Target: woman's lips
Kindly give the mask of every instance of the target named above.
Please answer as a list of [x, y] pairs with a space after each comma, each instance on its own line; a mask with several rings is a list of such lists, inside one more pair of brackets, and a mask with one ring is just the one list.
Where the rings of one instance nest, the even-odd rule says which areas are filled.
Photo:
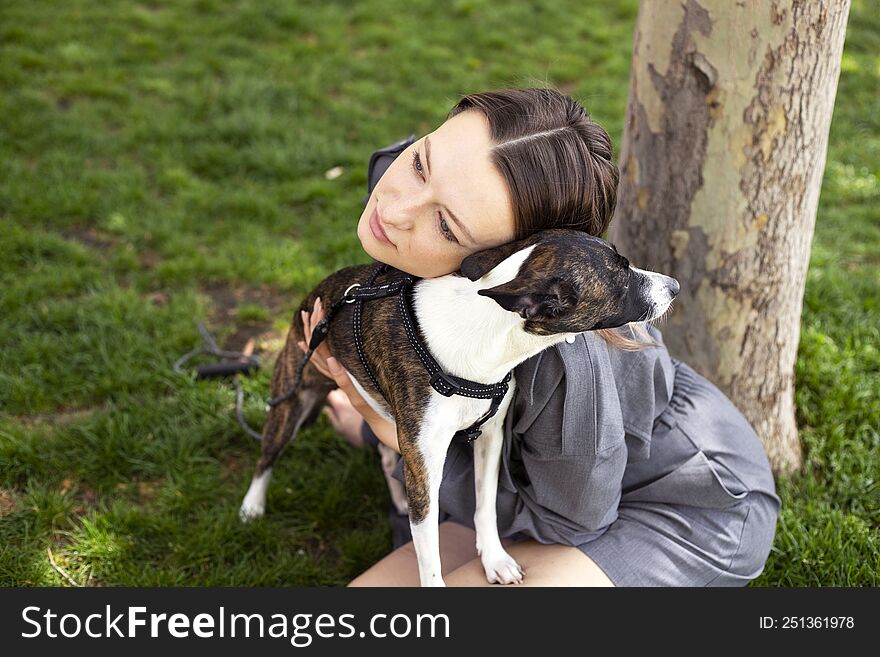
[[395, 246], [386, 235], [382, 226], [379, 220], [377, 208], [379, 207], [376, 205], [370, 219], [370, 227], [376, 239], [389, 245]]

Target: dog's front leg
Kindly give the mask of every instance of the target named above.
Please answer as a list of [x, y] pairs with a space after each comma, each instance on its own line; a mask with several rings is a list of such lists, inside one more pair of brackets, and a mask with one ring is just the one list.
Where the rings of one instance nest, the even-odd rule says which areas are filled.
[[423, 587], [445, 587], [441, 572], [439, 537], [439, 492], [446, 455], [453, 432], [425, 425], [415, 441], [408, 439], [399, 428], [399, 438], [404, 465], [404, 476], [407, 495], [411, 531], [419, 568], [420, 582]]
[[476, 532], [476, 547], [489, 582], [507, 584], [522, 581], [524, 573], [522, 569], [509, 553], [502, 546], [498, 530], [496, 505], [501, 453], [504, 436], [503, 421], [512, 394], [511, 390], [497, 412], [482, 428], [483, 433], [474, 443], [474, 465], [476, 504], [474, 520]]

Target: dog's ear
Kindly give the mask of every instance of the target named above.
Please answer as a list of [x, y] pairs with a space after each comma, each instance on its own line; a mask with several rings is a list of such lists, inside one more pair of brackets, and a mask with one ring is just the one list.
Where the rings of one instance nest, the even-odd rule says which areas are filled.
[[472, 281], [478, 280], [493, 269], [504, 260], [525, 246], [521, 241], [508, 243], [472, 254], [464, 259], [461, 264], [460, 269], [461, 273]]
[[556, 318], [576, 307], [577, 295], [572, 285], [561, 279], [555, 278], [547, 282], [526, 280], [521, 276], [506, 283], [487, 289], [479, 290], [477, 294], [491, 298], [507, 311], [515, 312], [525, 319], [544, 318]]

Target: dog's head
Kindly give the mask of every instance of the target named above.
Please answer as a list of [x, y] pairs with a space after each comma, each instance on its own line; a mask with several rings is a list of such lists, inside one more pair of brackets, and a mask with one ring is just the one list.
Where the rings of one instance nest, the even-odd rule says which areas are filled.
[[526, 320], [523, 328], [526, 332], [538, 335], [550, 335], [618, 327], [630, 322], [649, 321], [661, 316], [668, 308], [679, 290], [679, 282], [668, 276], [635, 268], [608, 242], [579, 231], [564, 229], [549, 229], [537, 233], [525, 239], [476, 253], [464, 259], [460, 269], [462, 274], [474, 282], [482, 280], [491, 287], [478, 290], [478, 294], [489, 297], [506, 310], [517, 313]]

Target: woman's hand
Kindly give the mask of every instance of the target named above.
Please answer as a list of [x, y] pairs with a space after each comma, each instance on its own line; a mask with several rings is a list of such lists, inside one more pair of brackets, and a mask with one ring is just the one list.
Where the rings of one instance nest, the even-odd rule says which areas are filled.
[[[338, 387], [347, 396], [348, 406], [340, 395], [334, 395], [334, 390], [328, 397], [332, 410], [327, 412], [328, 417], [338, 431], [349, 432], [353, 430], [351, 409], [360, 414], [381, 441], [399, 453], [396, 424], [379, 415], [368, 403], [354, 386], [348, 373], [331, 354], [327, 342], [323, 341], [311, 356], [310, 361], [321, 373], [335, 381]], [[324, 318], [324, 310], [320, 298], [316, 298], [312, 313], [301, 311], [305, 339], [297, 344], [306, 353], [315, 326]]]

